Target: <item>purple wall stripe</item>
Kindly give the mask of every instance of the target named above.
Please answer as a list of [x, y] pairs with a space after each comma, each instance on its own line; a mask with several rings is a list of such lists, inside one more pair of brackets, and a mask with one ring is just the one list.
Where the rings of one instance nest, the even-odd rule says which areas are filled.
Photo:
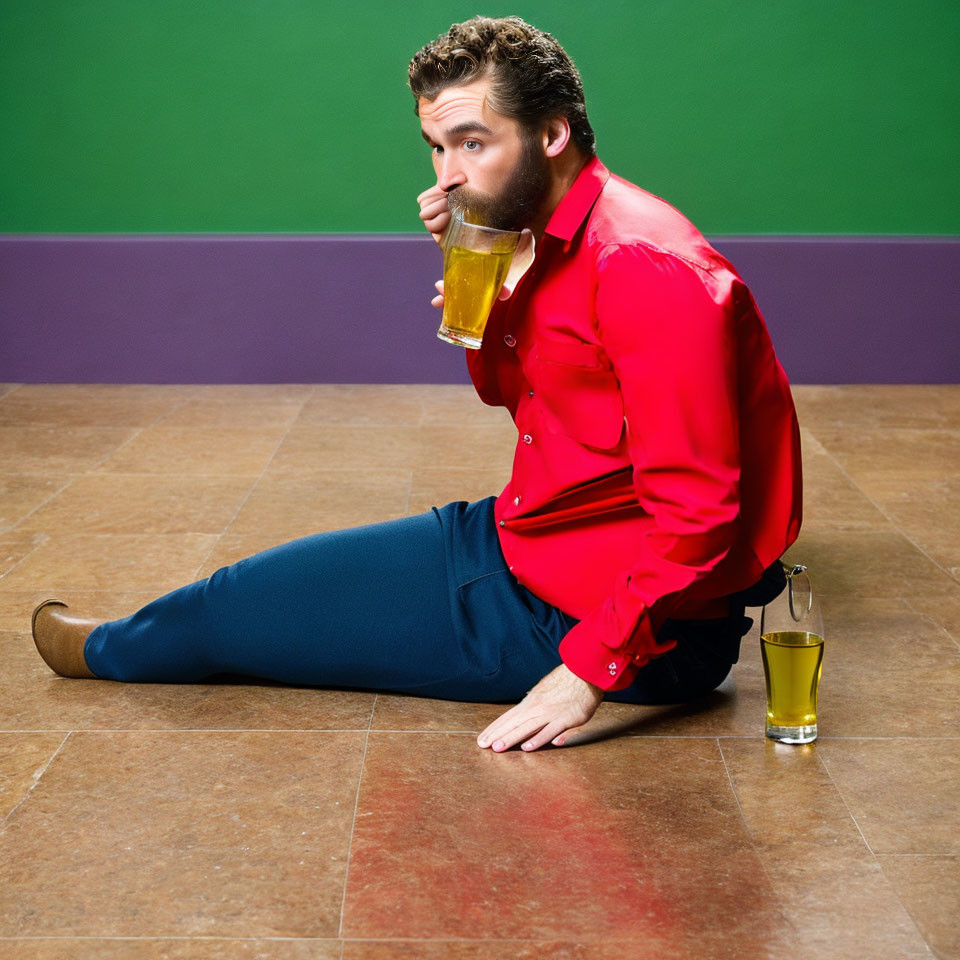
[[[439, 316], [429, 305], [440, 270], [440, 253], [430, 238], [417, 235], [0, 235], [0, 381], [141, 383], [398, 382], [425, 383], [468, 382], [461, 350], [435, 339]], [[781, 362], [793, 383], [960, 383], [960, 238], [740, 236], [711, 239], [748, 282], [766, 319]]]

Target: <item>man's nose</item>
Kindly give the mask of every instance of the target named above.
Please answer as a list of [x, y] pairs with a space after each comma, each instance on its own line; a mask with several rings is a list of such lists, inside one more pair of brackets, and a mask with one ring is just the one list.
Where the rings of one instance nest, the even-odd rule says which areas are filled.
[[449, 153], [444, 153], [438, 176], [438, 186], [443, 190], [448, 192], [455, 187], [466, 183], [466, 176], [462, 168]]

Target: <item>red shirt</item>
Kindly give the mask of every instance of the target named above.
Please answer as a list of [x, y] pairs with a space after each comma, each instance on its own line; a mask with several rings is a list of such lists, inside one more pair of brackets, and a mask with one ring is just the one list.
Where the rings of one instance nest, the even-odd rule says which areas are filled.
[[753, 297], [736, 271], [682, 214], [660, 198], [616, 176], [595, 157], [588, 162], [550, 218], [532, 264], [509, 298], [495, 303], [480, 351], [467, 351], [468, 369], [483, 402], [507, 406], [519, 430], [512, 475], [495, 508], [502, 551], [515, 577], [532, 592], [581, 621], [562, 640], [558, 652], [572, 672], [608, 691], [626, 688], [640, 667], [675, 644], [656, 640], [665, 619], [725, 616], [728, 595], [752, 585], [798, 536], [801, 519], [801, 470], [799, 430], [789, 386]]

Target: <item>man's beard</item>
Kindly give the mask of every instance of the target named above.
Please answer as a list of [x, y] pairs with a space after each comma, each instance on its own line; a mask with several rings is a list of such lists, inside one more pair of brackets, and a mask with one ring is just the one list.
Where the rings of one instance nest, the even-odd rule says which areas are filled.
[[495, 194], [478, 193], [462, 186], [454, 188], [447, 194], [448, 206], [455, 215], [460, 215], [469, 222], [504, 230], [518, 231], [531, 225], [536, 219], [549, 193], [551, 184], [549, 163], [535, 134], [524, 134], [521, 155], [501, 190]]

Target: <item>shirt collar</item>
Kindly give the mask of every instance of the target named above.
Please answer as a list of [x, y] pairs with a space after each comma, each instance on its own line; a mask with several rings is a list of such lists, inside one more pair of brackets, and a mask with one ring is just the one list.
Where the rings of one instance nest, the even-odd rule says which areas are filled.
[[544, 231], [566, 242], [563, 249], [567, 250], [575, 234], [584, 221], [610, 175], [608, 170], [595, 155], [583, 167], [575, 180], [554, 211]]

